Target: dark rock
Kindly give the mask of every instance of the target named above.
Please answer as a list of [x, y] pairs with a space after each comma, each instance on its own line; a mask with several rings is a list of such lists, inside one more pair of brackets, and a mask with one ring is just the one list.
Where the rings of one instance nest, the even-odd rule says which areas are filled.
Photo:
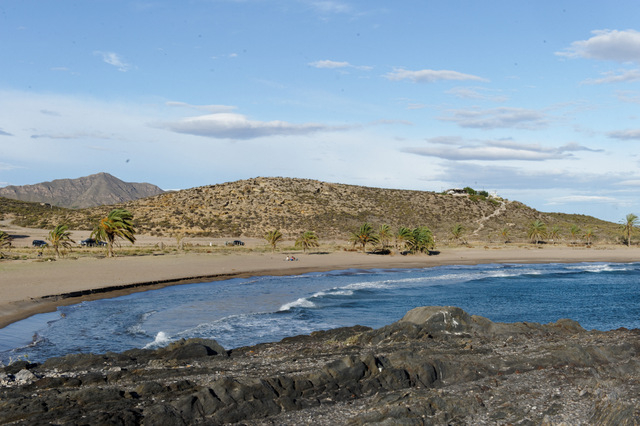
[[529, 323], [499, 324], [452, 307], [424, 307], [409, 311], [402, 320], [376, 330], [358, 326], [318, 332], [226, 352], [216, 341], [203, 339], [182, 340], [159, 350], [133, 350], [120, 354], [91, 355], [83, 354], [51, 359], [40, 365], [16, 364], [3, 376], [0, 391], [0, 423], [30, 424], [164, 424], [168, 425], [240, 423], [248, 425], [299, 424], [517, 424], [521, 425], [571, 423], [582, 424], [638, 424], [640, 384], [640, 330], [586, 331], [571, 319], [544, 325]]

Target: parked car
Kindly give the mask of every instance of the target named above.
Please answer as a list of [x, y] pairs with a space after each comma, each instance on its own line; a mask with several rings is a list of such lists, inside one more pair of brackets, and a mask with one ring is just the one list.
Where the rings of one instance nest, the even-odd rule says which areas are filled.
[[243, 241], [239, 240], [235, 240], [231, 242], [228, 242], [224, 243], [228, 246], [243, 246], [246, 244]]
[[46, 241], [42, 240], [33, 240], [32, 242], [32, 246], [35, 247], [45, 247], [49, 244]]
[[81, 246], [91, 247], [102, 246], [107, 246], [106, 242], [89, 238], [90, 239], [85, 239], [80, 242]]

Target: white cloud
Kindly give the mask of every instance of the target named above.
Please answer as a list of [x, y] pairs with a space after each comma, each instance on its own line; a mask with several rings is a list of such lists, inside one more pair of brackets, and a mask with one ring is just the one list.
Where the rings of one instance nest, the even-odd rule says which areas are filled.
[[12, 134], [5, 131], [1, 129], [0, 130], [0, 136], [13, 136]]
[[164, 104], [171, 107], [179, 107], [197, 110], [201, 110], [206, 111], [212, 113], [217, 113], [232, 112], [238, 108], [234, 106], [220, 105], [194, 105], [183, 102], [177, 101], [169, 101]]
[[617, 183], [616, 185], [622, 186], [639, 187], [640, 187], [640, 179], [633, 179], [629, 180], [624, 180]]
[[321, 60], [309, 63], [309, 65], [318, 68], [340, 68], [349, 67], [352, 65], [348, 63], [350, 62], [341, 62], [329, 60]]
[[584, 84], [603, 84], [612, 83], [629, 82], [640, 81], [640, 69], [633, 69], [631, 70], [624, 70], [617, 72], [611, 72], [603, 73], [604, 77], [596, 79], [588, 79], [582, 82]]
[[614, 61], [623, 63], [628, 62], [640, 63], [640, 32], [633, 30], [626, 30], [622, 31], [605, 29], [592, 31], [593, 37], [586, 40], [576, 41], [572, 43], [570, 47], [561, 52], [556, 52], [556, 55], [571, 58], [582, 58]]
[[344, 130], [350, 128], [345, 126], [332, 126], [316, 123], [294, 124], [283, 121], [271, 121], [267, 122], [250, 120], [244, 115], [232, 113], [219, 113], [186, 118], [179, 121], [162, 124], [158, 126], [174, 132], [221, 139], [252, 139], [269, 136], [279, 135], [283, 136], [294, 135], [306, 135], [318, 132]]
[[465, 99], [486, 100], [496, 102], [504, 102], [509, 99], [505, 96], [494, 95], [490, 93], [487, 93], [487, 89], [483, 88], [456, 87], [445, 92], [451, 94], [454, 96], [461, 99]]
[[618, 91], [616, 94], [618, 100], [622, 101], [623, 102], [640, 104], [640, 95], [638, 92], [630, 91]]
[[[612, 185], [620, 181], [620, 175], [608, 173], [591, 173], [584, 170], [571, 171], [566, 168], [548, 170], [527, 168], [511, 166], [489, 165], [481, 165], [468, 162], [448, 161], [443, 164], [442, 170], [433, 174], [431, 178], [454, 183], [477, 182], [484, 187], [517, 190], [543, 190], [553, 195], [553, 190], [561, 188], [575, 192], [576, 188], [589, 188], [590, 195], [610, 194], [610, 189]], [[542, 166], [546, 163], [538, 163]]]
[[369, 66], [359, 66], [353, 65], [348, 62], [344, 61], [320, 60], [311, 62], [307, 65], [317, 68], [323, 69], [334, 69], [349, 68], [353, 68], [361, 70], [370, 70], [373, 68]]
[[119, 55], [113, 52], [109, 52], [95, 51], [94, 54], [102, 57], [102, 60], [106, 63], [110, 65], [115, 66], [118, 70], [122, 72], [126, 72], [130, 70], [132, 66], [124, 61]]
[[472, 160], [481, 161], [508, 161], [512, 160], [527, 161], [539, 161], [569, 158], [574, 156], [570, 152], [581, 151], [592, 151], [599, 152], [599, 150], [593, 150], [574, 143], [567, 144], [560, 147], [545, 147], [538, 144], [522, 144], [507, 140], [472, 141], [468, 141], [455, 137], [440, 137], [428, 139], [430, 146], [422, 147], [409, 147], [402, 150], [404, 152], [423, 156], [427, 156], [460, 161]]
[[490, 146], [469, 146], [452, 149], [447, 147], [435, 147], [407, 148], [402, 151], [419, 155], [436, 157], [451, 160], [470, 160], [493, 161], [515, 160], [530, 161], [540, 161], [552, 159], [566, 158], [569, 154], [537, 151], [526, 149], [517, 149], [504, 147]]
[[311, 1], [310, 4], [317, 10], [322, 13], [349, 13], [352, 11], [352, 7], [346, 3], [337, 1], [328, 0], [324, 1]]
[[451, 110], [452, 115], [448, 117], [440, 117], [439, 119], [443, 121], [451, 121], [457, 123], [460, 127], [471, 128], [491, 129], [502, 128], [538, 129], [547, 125], [549, 121], [548, 117], [544, 114], [538, 111], [522, 108], [504, 107], [484, 110], [477, 109], [463, 110]]
[[100, 139], [107, 140], [114, 139], [114, 136], [110, 136], [103, 134], [95, 132], [77, 132], [75, 133], [50, 133], [34, 134], [29, 137], [32, 139], [39, 139], [44, 138], [58, 140], [79, 140], [96, 139]]
[[632, 129], [630, 130], [616, 131], [610, 132], [609, 131], [608, 136], [615, 139], [624, 140], [640, 140], [640, 129]]
[[415, 71], [407, 70], [400, 68], [396, 68], [391, 72], [386, 74], [385, 78], [393, 81], [408, 80], [417, 83], [430, 83], [445, 80], [453, 80], [460, 81], [469, 80], [486, 82], [486, 79], [472, 75], [450, 70], [435, 70], [427, 69]]
[[0, 162], [0, 170], [7, 171], [16, 169], [19, 167], [14, 165], [2, 162]]

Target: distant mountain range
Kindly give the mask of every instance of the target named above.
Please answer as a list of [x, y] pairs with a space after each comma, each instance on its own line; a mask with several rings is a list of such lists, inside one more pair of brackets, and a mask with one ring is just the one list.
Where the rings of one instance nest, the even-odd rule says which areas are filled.
[[72, 208], [85, 208], [122, 203], [165, 193], [160, 187], [147, 183], [133, 183], [125, 182], [107, 173], [100, 173], [75, 179], [60, 179], [31, 185], [17, 186], [9, 186], [0, 188], [0, 197], [24, 201], [46, 203], [59, 207]]

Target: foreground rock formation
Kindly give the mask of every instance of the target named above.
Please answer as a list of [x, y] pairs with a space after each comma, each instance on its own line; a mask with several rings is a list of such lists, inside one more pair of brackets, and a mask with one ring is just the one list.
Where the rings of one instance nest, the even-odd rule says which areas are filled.
[[640, 423], [640, 330], [586, 331], [571, 319], [545, 325], [529, 323], [499, 324], [452, 307], [421, 307], [408, 312], [401, 321], [376, 330], [358, 326], [319, 332], [271, 343], [227, 351], [214, 341], [198, 339], [178, 342], [157, 351], [134, 349], [121, 354], [75, 355], [51, 359], [40, 365], [18, 362], [0, 370], [0, 419], [2, 423], [26, 424], [161, 424], [165, 425], [237, 423], [251, 425], [314, 424], [562, 424], [632, 425]]

